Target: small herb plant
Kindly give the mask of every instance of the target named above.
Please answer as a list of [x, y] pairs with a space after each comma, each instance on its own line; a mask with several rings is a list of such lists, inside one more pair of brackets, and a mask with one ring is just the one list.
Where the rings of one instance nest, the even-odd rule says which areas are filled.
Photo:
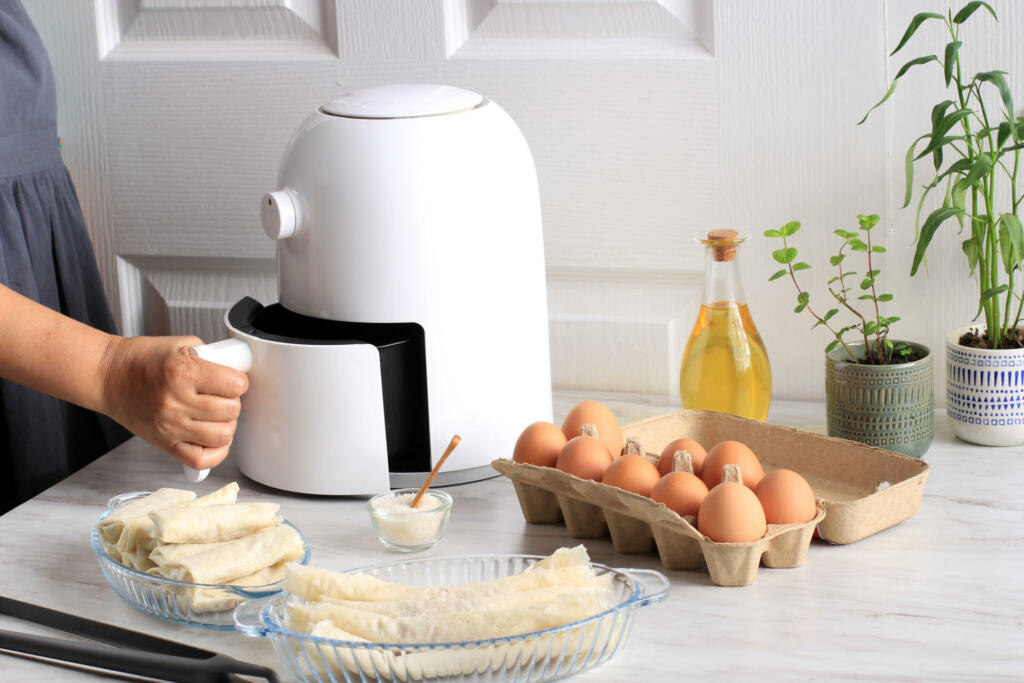
[[[884, 246], [872, 244], [870, 231], [879, 223], [879, 215], [858, 215], [860, 233], [839, 229], [833, 232], [843, 240], [836, 255], [830, 256], [830, 265], [837, 269], [837, 274], [827, 282], [828, 292], [839, 308], [831, 308], [821, 315], [810, 306], [810, 293], [802, 288], [797, 280], [796, 272], [811, 269], [809, 263], [797, 261], [798, 249], [789, 244], [788, 238], [794, 235], [802, 225], [793, 220], [777, 229], [769, 229], [764, 232], [765, 237], [781, 239], [783, 246], [771, 253], [775, 261], [785, 266], [770, 277], [769, 282], [789, 275], [797, 292], [795, 313], [808, 312], [816, 321], [811, 327], [825, 326], [835, 338], [825, 347], [826, 354], [841, 344], [852, 363], [881, 365], [906, 362], [914, 359], [915, 351], [905, 344], [892, 342], [888, 337], [890, 325], [901, 319], [896, 316], [881, 316], [879, 304], [893, 300], [892, 293], [878, 293], [875, 282], [881, 270], [874, 268], [871, 255], [885, 252]], [[861, 277], [857, 272], [844, 269], [844, 261], [850, 251], [865, 253], [867, 270]], [[863, 340], [865, 352], [863, 359], [856, 355], [843, 337], [850, 332], [859, 333]], [[859, 276], [859, 293], [855, 301], [866, 301], [873, 311], [866, 316], [857, 309], [851, 298]], [[831, 321], [841, 312], [839, 307], [844, 308], [854, 321], [837, 329]]]
[[[1019, 182], [1020, 152], [1024, 147], [1024, 117], [1015, 116], [1013, 95], [1005, 78], [1006, 72], [996, 70], [978, 73], [966, 79], [960, 61], [961, 25], [982, 7], [998, 22], [995, 11], [987, 2], [974, 0], [955, 13], [920, 12], [913, 17], [891, 56], [902, 50], [921, 25], [934, 19], [944, 23], [950, 38], [941, 57], [934, 54], [914, 58], [901, 66], [888, 90], [859, 123], [891, 96], [900, 80], [912, 67], [933, 63], [940, 67], [949, 96], [931, 109], [931, 128], [909, 146], [905, 159], [906, 188], [903, 208], [911, 202], [915, 161], [931, 156], [935, 175], [924, 185], [918, 202], [915, 223], [917, 245], [910, 274], [915, 275], [938, 228], [954, 216], [967, 234], [961, 245], [972, 275], [977, 274], [980, 292], [977, 318], [984, 314], [988, 339], [976, 334], [963, 335], [961, 344], [991, 348], [1024, 345], [1024, 331], [1018, 332], [1024, 309], [1024, 288], [1015, 292], [1015, 273], [1024, 267], [1024, 227], [1019, 217], [1024, 191]], [[923, 201], [937, 188], [944, 193], [942, 204], [920, 224]], [[1003, 110], [990, 113], [982, 89], [985, 93], [998, 94]], [[1009, 182], [1008, 191], [997, 198], [997, 179], [1003, 174]]]

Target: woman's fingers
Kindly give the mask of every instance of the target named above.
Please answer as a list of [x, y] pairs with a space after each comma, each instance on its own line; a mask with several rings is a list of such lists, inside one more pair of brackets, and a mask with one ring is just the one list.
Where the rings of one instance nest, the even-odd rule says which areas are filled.
[[226, 456], [230, 447], [224, 446], [215, 448], [202, 446], [198, 444], [184, 441], [176, 444], [170, 449], [170, 453], [181, 463], [195, 469], [207, 469], [217, 466]]
[[244, 394], [248, 388], [248, 378], [246, 374], [235, 369], [196, 357], [190, 358], [195, 365], [196, 374], [194, 385], [195, 391], [199, 394], [205, 394], [234, 399]]
[[188, 406], [185, 411], [191, 420], [206, 421], [230, 421], [237, 420], [241, 411], [241, 401], [237, 398], [225, 398], [220, 396], [205, 394], [196, 394], [188, 400]]

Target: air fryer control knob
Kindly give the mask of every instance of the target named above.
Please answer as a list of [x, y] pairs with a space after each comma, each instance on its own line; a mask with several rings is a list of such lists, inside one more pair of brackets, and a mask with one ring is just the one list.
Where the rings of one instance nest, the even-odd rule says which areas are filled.
[[263, 195], [261, 206], [261, 217], [263, 226], [266, 233], [273, 240], [287, 239], [295, 233], [299, 221], [298, 208], [290, 192], [286, 190], [280, 190]]

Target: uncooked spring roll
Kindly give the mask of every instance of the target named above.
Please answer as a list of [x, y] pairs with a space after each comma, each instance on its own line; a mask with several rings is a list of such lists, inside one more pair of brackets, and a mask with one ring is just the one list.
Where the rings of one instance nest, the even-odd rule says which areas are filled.
[[148, 557], [157, 544], [155, 537], [156, 528], [148, 513], [159, 511], [163, 513], [180, 507], [203, 506], [235, 503], [239, 488], [236, 482], [232, 482], [205, 496], [194, 499], [194, 493], [189, 492], [193, 499], [152, 508], [142, 515], [129, 520], [117, 543], [117, 548], [121, 555], [120, 561], [126, 565], [145, 572], [154, 566]]
[[272, 503], [243, 503], [239, 504], [221, 504], [205, 506], [182, 506], [170, 509], [151, 511], [150, 516], [156, 527], [154, 536], [160, 544], [210, 543], [240, 538], [274, 525], [281, 521], [278, 513], [279, 505]]
[[182, 559], [186, 557], [217, 548], [232, 541], [222, 541], [213, 543], [194, 543], [178, 544], [158, 545], [149, 553], [149, 559], [158, 567], [178, 562]]
[[593, 580], [596, 574], [589, 564], [575, 565], [552, 569], [541, 569], [504, 577], [492, 581], [441, 586], [407, 586], [391, 583], [368, 576], [343, 574], [327, 570], [297, 565], [289, 566], [284, 587], [287, 592], [299, 595], [308, 601], [316, 601], [326, 597], [345, 600], [382, 601], [422, 600], [438, 599], [445, 600], [492, 595], [512, 591], [524, 591], [564, 583], [575, 585], [584, 585]]
[[252, 574], [262, 569], [278, 563], [292, 562], [302, 556], [305, 549], [301, 537], [295, 529], [285, 524], [267, 528], [247, 536], [218, 545], [212, 549], [182, 558], [175, 562], [168, 562], [161, 568], [164, 576], [172, 579], [196, 583], [215, 584], [231, 583], [236, 579]]
[[309, 607], [311, 612], [305, 623], [315, 623], [326, 618], [343, 630], [373, 642], [396, 643], [441, 643], [511, 636], [561, 625], [593, 616], [609, 608], [611, 600], [608, 590], [593, 587], [578, 589], [532, 605], [497, 609], [479, 609], [457, 612], [430, 613], [413, 616], [393, 617], [351, 608], [335, 603], [321, 602], [303, 606], [296, 605], [292, 608], [293, 620], [302, 622], [301, 607]]
[[[506, 609], [523, 608], [547, 602], [569, 593], [589, 592], [595, 594], [610, 594], [612, 587], [612, 575], [597, 576], [590, 583], [579, 585], [566, 583], [528, 590], [478, 596], [468, 596], [452, 599], [441, 599], [394, 601], [368, 601], [340, 600], [326, 597], [317, 602], [307, 603], [306, 607], [327, 604], [332, 604], [391, 617], [399, 617], [489, 610], [494, 611]], [[330, 616], [322, 616], [311, 621], [319, 621]]]
[[162, 488], [148, 496], [132, 502], [114, 511], [96, 525], [101, 537], [105, 543], [113, 545], [117, 543], [125, 527], [125, 523], [129, 520], [141, 518], [148, 520], [147, 514], [152, 510], [170, 505], [180, 504], [195, 498], [194, 492], [170, 488]]

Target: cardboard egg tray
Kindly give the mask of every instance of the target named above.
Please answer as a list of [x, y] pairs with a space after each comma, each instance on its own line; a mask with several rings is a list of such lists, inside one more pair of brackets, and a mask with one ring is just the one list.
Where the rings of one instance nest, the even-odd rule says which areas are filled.
[[803, 524], [769, 525], [765, 537], [749, 543], [715, 543], [698, 532], [692, 515], [685, 518], [645, 497], [549, 468], [498, 459], [491, 466], [513, 481], [524, 516], [529, 523], [564, 523], [573, 538], [597, 538], [610, 534], [615, 551], [626, 554], [657, 551], [666, 569], [694, 569], [706, 564], [713, 583], [724, 586], [744, 586], [754, 582], [759, 564], [769, 567], [797, 567], [803, 565], [815, 527], [823, 538], [834, 543], [850, 543], [894, 525], [913, 515], [919, 507], [929, 468], [925, 462], [874, 447], [710, 411], [682, 411], [634, 423], [623, 428], [624, 437], [638, 437], [651, 461], [670, 441], [684, 436], [709, 446], [727, 439], [742, 441], [753, 450], [767, 471], [783, 468], [797, 471], [809, 481], [818, 500], [816, 518]]

